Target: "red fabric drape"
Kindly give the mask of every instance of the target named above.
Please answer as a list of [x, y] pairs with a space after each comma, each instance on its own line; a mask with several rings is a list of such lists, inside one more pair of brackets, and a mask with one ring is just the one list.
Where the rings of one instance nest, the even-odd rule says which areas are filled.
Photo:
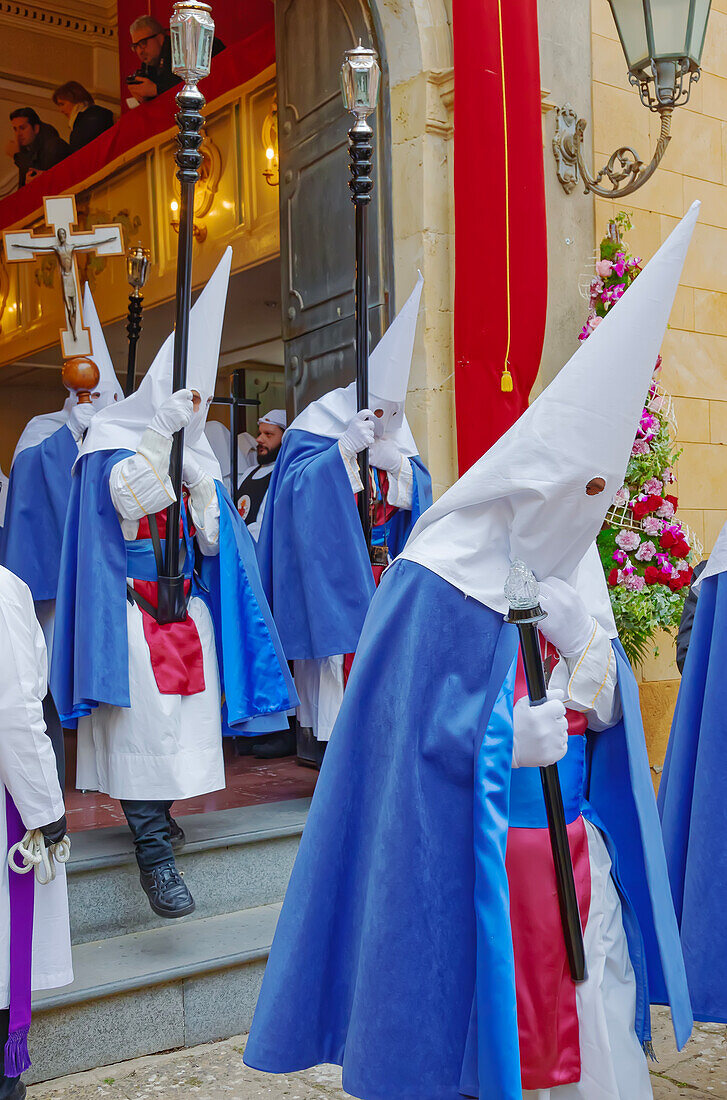
[[[455, 74], [455, 218], [456, 276], [455, 299], [455, 374], [459, 467], [463, 473], [508, 429], [525, 408], [539, 366], [545, 325], [547, 273], [545, 208], [537, 11], [537, 0], [454, 0], [453, 19]], [[508, 359], [514, 389], [503, 393], [500, 379]], [[508, 325], [508, 286], [511, 312]]]
[[[127, 113], [116, 124], [93, 141], [0, 202], [0, 229], [9, 228], [41, 208], [43, 196], [76, 193], [84, 182], [104, 167], [146, 140], [174, 126], [176, 110], [175, 98], [177, 89], [173, 89]], [[200, 83], [200, 87], [208, 102], [250, 79], [275, 62], [274, 28], [270, 24], [248, 38], [229, 46], [215, 58], [210, 76]]]

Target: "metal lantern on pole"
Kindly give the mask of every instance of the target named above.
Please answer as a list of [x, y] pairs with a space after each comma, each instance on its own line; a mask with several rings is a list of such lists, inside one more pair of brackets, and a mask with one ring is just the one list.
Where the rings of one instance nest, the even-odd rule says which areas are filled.
[[150, 251], [139, 245], [129, 247], [127, 254], [127, 280], [132, 289], [129, 298], [127, 321], [128, 346], [127, 374], [124, 395], [129, 396], [134, 392], [135, 382], [137, 345], [142, 328], [143, 296], [141, 292], [147, 280], [150, 264]]
[[[196, 83], [209, 74], [215, 27], [209, 6], [196, 0], [179, 0], [174, 6], [170, 29], [173, 72], [183, 79], [184, 85], [176, 97], [178, 130], [176, 160], [181, 195], [180, 202], [176, 294], [176, 312], [172, 391], [186, 387], [190, 311], [191, 307], [194, 194], [203, 158], [200, 150], [204, 120], [201, 112], [206, 102]], [[167, 511], [167, 531], [164, 573], [159, 579], [159, 622], [177, 622], [185, 617], [184, 580], [180, 567], [180, 545], [178, 535], [181, 510], [183, 455], [183, 431], [174, 435], [170, 464], [170, 476], [176, 499]]]
[[[367, 212], [373, 188], [372, 169], [372, 129], [367, 120], [377, 107], [381, 73], [376, 52], [359, 43], [357, 47], [346, 51], [341, 70], [341, 87], [345, 106], [354, 116], [356, 121], [349, 132], [350, 178], [349, 184], [355, 209], [355, 326], [357, 405], [359, 410], [368, 406], [368, 369], [369, 347], [368, 318], [367, 217]], [[369, 459], [368, 449], [359, 454], [359, 467], [363, 490], [360, 495], [359, 507], [362, 525], [368, 549], [371, 550], [371, 529]]]

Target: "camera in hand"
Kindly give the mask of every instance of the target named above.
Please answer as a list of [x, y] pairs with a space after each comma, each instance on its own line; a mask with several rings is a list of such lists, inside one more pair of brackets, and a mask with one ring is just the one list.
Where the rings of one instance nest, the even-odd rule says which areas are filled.
[[142, 63], [136, 71], [126, 76], [125, 80], [128, 85], [140, 82], [140, 80], [148, 78], [148, 67], [147, 63]]

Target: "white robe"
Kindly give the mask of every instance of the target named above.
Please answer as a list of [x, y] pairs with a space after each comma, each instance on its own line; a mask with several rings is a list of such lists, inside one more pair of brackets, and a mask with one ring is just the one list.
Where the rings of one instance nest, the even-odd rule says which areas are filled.
[[[596, 827], [586, 821], [590, 869], [591, 889], [589, 913], [584, 935], [587, 975], [586, 981], [576, 986], [576, 1003], [580, 1030], [581, 1078], [579, 1082], [546, 1089], [523, 1091], [523, 1100], [652, 1100], [652, 1091], [647, 1061], [634, 1028], [636, 1008], [636, 983], [623, 924], [621, 903], [611, 876], [611, 862], [604, 840]], [[586, 714], [591, 731], [606, 731], [621, 717], [615, 660], [610, 637], [600, 625], [595, 625], [592, 637], [582, 655], [567, 661], [561, 658], [553, 673], [549, 687], [562, 689], [568, 707]]]
[[[344, 690], [344, 654], [319, 659], [304, 659], [294, 661], [294, 679], [300, 702], [298, 710], [298, 721], [303, 726], [312, 729], [317, 740], [325, 742], [329, 741], [342, 703]], [[413, 470], [409, 457], [402, 451], [399, 472], [388, 474], [389, 485], [387, 499], [389, 504], [404, 510], [411, 510], [413, 499]], [[353, 494], [359, 493], [362, 488], [356, 457], [341, 449], [339, 444], [339, 448]]]
[[[117, 799], [173, 801], [198, 796], [225, 788], [221, 724], [221, 696], [212, 618], [204, 601], [193, 596], [187, 610], [197, 627], [203, 654], [205, 690], [193, 696], [162, 695], [156, 686], [139, 608], [127, 602], [130, 709], [101, 704], [78, 723], [77, 787], [88, 790], [99, 790]], [[152, 431], [146, 431], [137, 453], [115, 464], [110, 476], [111, 494], [126, 541], [136, 539], [140, 518], [164, 510], [174, 497], [168, 476], [170, 441]], [[213, 479], [207, 475], [190, 493], [190, 509], [201, 551], [211, 556], [219, 552], [219, 508]]]
[[[52, 745], [45, 732], [42, 704], [47, 688], [47, 657], [42, 633], [34, 614], [32, 595], [26, 585], [4, 568], [0, 568], [0, 784], [0, 853], [7, 853], [8, 846], [5, 807], [6, 791], [11, 794], [26, 829], [38, 828], [62, 818], [64, 807]], [[41, 990], [67, 985], [73, 980], [65, 867], [57, 864], [57, 879], [45, 885], [35, 884], [32, 974], [32, 989]], [[6, 857], [0, 860], [0, 1009], [9, 1005], [10, 943], [9, 870]]]

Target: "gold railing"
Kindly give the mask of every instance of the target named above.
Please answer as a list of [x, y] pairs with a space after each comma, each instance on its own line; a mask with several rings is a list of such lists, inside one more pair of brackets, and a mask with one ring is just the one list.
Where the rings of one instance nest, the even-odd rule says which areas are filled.
[[[250, 268], [279, 254], [278, 191], [263, 174], [269, 166], [266, 150], [275, 98], [274, 68], [269, 68], [245, 84], [211, 101], [206, 108], [205, 162], [195, 204], [194, 286], [205, 283], [228, 243], [233, 249], [232, 272]], [[143, 295], [147, 310], [174, 297], [177, 239], [174, 223], [177, 198], [174, 158], [176, 127], [171, 117], [169, 129], [142, 143], [73, 187], [82, 228], [113, 221], [122, 224], [127, 245], [138, 242], [152, 251], [152, 270]], [[0, 264], [0, 378], [5, 365], [18, 362], [58, 343], [58, 334], [63, 322], [59, 275], [54, 257], [31, 264]], [[89, 280], [102, 322], [111, 323], [125, 316], [129, 291], [123, 259], [91, 257], [78, 256], [80, 278]], [[37, 212], [21, 224], [33, 228], [43, 226], [42, 214]]]

